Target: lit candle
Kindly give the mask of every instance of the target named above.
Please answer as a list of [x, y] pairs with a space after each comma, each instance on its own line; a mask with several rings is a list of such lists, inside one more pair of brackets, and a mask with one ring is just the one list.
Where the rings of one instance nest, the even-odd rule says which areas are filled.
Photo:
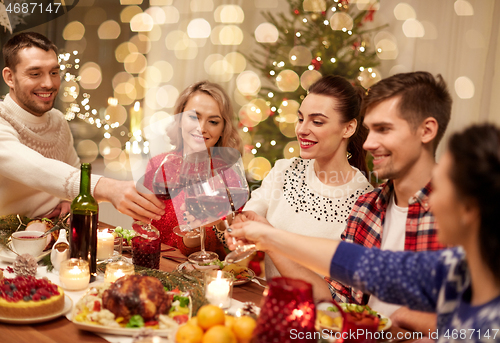
[[222, 308], [226, 308], [230, 307], [231, 300], [232, 282], [232, 277], [227, 278], [223, 277], [223, 273], [220, 269], [215, 276], [214, 271], [206, 273], [205, 284], [205, 295], [210, 304], [216, 305]]
[[115, 281], [119, 278], [126, 275], [133, 275], [134, 273], [134, 268], [133, 264], [128, 263], [124, 261], [116, 261], [118, 262], [113, 262], [109, 263], [106, 267], [105, 276], [105, 281], [110, 283]]
[[89, 265], [87, 261], [79, 259], [72, 258], [61, 262], [59, 272], [59, 279], [62, 287], [67, 290], [80, 290], [85, 289], [88, 285], [90, 280]]
[[97, 259], [102, 260], [108, 259], [109, 258], [113, 256], [114, 248], [114, 238], [113, 234], [109, 233], [107, 229], [100, 231], [98, 231], [97, 236], [98, 240], [97, 245]]

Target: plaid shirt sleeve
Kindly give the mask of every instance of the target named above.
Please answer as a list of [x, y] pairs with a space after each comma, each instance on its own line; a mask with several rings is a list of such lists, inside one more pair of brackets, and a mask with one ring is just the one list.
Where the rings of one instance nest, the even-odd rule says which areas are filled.
[[[362, 245], [369, 248], [374, 247], [381, 248], [381, 234], [386, 210], [393, 188], [392, 181], [389, 182], [374, 190], [359, 197], [354, 206], [348, 219], [347, 226], [341, 237], [343, 241]], [[430, 181], [425, 187], [417, 192], [409, 201], [405, 239], [405, 250], [412, 251], [433, 251], [446, 248], [437, 241], [437, 224], [429, 206], [429, 196], [432, 191]], [[332, 297], [337, 301], [363, 304], [363, 293], [329, 278], [325, 278], [329, 285]]]

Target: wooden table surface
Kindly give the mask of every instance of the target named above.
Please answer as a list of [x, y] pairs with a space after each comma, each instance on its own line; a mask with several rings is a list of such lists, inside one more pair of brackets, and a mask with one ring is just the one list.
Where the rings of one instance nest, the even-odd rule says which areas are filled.
[[[62, 316], [58, 318], [41, 324], [22, 325], [6, 324], [0, 323], [0, 342], [25, 343], [65, 343], [69, 342], [74, 343], [84, 342], [93, 343], [95, 342], [104, 343], [109, 341], [93, 333], [77, 329], [76, 326], [65, 317]], [[260, 306], [263, 295], [264, 287], [254, 282], [250, 282], [233, 288], [233, 298], [242, 302], [253, 302]], [[162, 258], [160, 260], [160, 270], [165, 271], [171, 271], [177, 268], [180, 262]], [[174, 256], [180, 259], [186, 259], [177, 249], [174, 251], [163, 252], [161, 255]], [[390, 330], [394, 338], [398, 332], [409, 332], [405, 330], [394, 326]], [[162, 245], [162, 251], [171, 247]], [[266, 285], [265, 281], [259, 279], [262, 285]], [[406, 340], [407, 343], [412, 340]]]
[[[19, 343], [58, 343], [101, 342], [103, 343], [108, 341], [97, 335], [90, 332], [80, 330], [71, 322], [65, 317], [62, 316], [51, 321], [38, 324], [22, 325], [6, 324], [0, 323], [0, 342]], [[233, 298], [242, 302], [250, 301], [260, 305], [261, 300], [264, 287], [253, 282], [249, 282], [245, 284], [233, 288]], [[180, 264], [169, 259], [160, 258], [160, 270], [165, 271], [172, 271]], [[162, 253], [162, 255], [175, 256], [185, 260], [185, 257], [177, 250]], [[162, 250], [169, 248], [168, 246], [162, 244]], [[266, 285], [265, 280], [261, 284]]]

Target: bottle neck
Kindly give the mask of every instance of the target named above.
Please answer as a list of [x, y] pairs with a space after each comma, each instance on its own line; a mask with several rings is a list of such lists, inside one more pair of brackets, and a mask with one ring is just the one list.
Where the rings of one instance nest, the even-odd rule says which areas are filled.
[[80, 194], [86, 194], [90, 195], [91, 193], [90, 187], [91, 169], [91, 165], [87, 163], [83, 163], [81, 166], [81, 171], [80, 190]]

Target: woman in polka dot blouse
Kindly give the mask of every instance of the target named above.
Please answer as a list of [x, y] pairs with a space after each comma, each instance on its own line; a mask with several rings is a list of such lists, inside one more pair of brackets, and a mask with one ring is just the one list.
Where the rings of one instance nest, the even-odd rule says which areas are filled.
[[331, 277], [375, 295], [383, 301], [407, 306], [411, 309], [438, 313], [437, 330], [426, 334], [440, 342], [456, 341], [465, 342], [500, 342], [500, 231], [498, 227], [498, 210], [500, 206], [500, 128], [487, 124], [471, 127], [451, 137], [448, 148], [433, 173], [432, 184], [434, 190], [430, 200], [439, 227], [438, 236], [441, 243], [456, 247], [434, 252], [390, 251], [364, 247], [351, 243], [319, 239], [281, 232], [261, 223], [247, 221], [233, 225], [228, 231], [231, 236], [256, 243], [259, 249], [281, 254], [320, 273], [329, 273]]
[[[345, 229], [346, 221], [353, 205], [359, 196], [373, 189], [365, 176], [367, 172], [365, 153], [362, 147], [367, 131], [362, 125], [359, 115], [362, 93], [343, 77], [330, 75], [320, 79], [309, 88], [309, 93], [303, 101], [298, 111], [296, 133], [300, 148], [300, 158], [278, 160], [260, 187], [252, 192], [251, 197], [244, 208], [245, 215], [252, 220], [257, 216], [279, 229], [310, 236], [337, 239]], [[266, 279], [279, 275], [300, 278], [315, 283], [315, 296], [322, 298], [331, 296], [328, 285], [320, 275], [311, 272], [282, 257], [266, 254], [265, 263]]]

